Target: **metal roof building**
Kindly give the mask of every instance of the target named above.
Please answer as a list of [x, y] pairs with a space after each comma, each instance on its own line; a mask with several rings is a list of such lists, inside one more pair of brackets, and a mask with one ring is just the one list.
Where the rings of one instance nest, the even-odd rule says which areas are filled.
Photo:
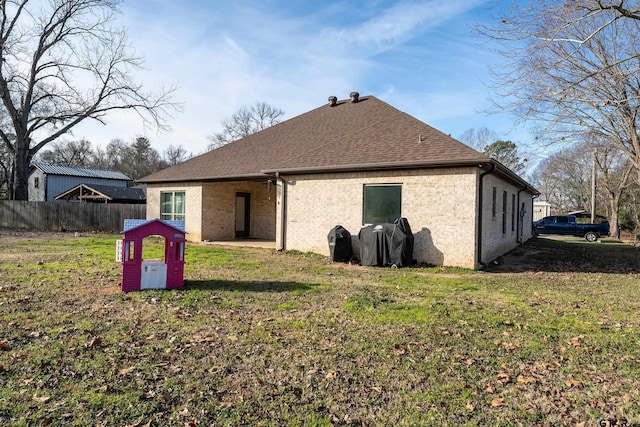
[[29, 201], [54, 201], [56, 196], [80, 184], [100, 185], [126, 188], [131, 179], [121, 172], [117, 171], [101, 170], [50, 164], [38, 162], [33, 162], [28, 181], [29, 189]]

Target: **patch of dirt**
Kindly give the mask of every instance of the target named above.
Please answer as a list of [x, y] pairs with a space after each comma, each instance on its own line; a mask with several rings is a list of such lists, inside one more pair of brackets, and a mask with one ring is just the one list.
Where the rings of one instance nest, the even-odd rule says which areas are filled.
[[[5, 243], [17, 240], [33, 239], [44, 240], [62, 240], [76, 237], [76, 232], [70, 232], [42, 231], [38, 230], [14, 229], [0, 228], [0, 240]], [[113, 233], [94, 232], [78, 232], [77, 236], [83, 236], [101, 234], [115, 234]]]
[[628, 234], [622, 236], [621, 240], [610, 238], [605, 238], [592, 243], [578, 237], [558, 236], [538, 236], [533, 238], [487, 265], [484, 271], [495, 273], [546, 272], [582, 272], [631, 273], [640, 273], [640, 248], [634, 245], [635, 235]]

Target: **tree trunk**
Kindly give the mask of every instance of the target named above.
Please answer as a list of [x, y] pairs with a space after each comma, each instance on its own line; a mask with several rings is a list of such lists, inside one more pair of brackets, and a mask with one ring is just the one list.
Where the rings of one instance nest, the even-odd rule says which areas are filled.
[[619, 216], [619, 195], [609, 198], [609, 206], [611, 214], [609, 218], [610, 230], [610, 235], [618, 240], [620, 237], [620, 231], [618, 218]]
[[15, 149], [14, 179], [13, 186], [14, 186], [13, 193], [13, 200], [28, 200], [28, 179], [31, 160], [31, 156], [29, 152], [29, 148], [17, 141], [16, 140]]

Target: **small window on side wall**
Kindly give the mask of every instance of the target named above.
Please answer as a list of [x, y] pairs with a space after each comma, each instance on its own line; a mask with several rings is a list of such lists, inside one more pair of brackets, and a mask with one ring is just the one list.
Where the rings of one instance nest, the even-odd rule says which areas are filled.
[[402, 185], [398, 184], [385, 184], [377, 185], [364, 185], [364, 194], [363, 224], [387, 223], [401, 217]]
[[39, 188], [39, 177], [35, 177], [34, 180], [34, 188]]
[[161, 192], [161, 210], [160, 214], [162, 220], [178, 220], [185, 221], [185, 191], [174, 191], [172, 192]]
[[495, 220], [496, 220], [497, 210], [497, 191], [496, 187], [492, 187], [492, 219]]

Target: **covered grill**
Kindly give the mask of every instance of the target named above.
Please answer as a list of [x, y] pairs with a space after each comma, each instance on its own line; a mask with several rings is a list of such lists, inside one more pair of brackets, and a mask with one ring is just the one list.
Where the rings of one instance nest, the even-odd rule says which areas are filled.
[[364, 266], [382, 266], [403, 267], [413, 265], [413, 248], [414, 238], [408, 222], [406, 218], [400, 218], [392, 223], [386, 223], [370, 225], [362, 228], [359, 233], [361, 256], [361, 264]]

